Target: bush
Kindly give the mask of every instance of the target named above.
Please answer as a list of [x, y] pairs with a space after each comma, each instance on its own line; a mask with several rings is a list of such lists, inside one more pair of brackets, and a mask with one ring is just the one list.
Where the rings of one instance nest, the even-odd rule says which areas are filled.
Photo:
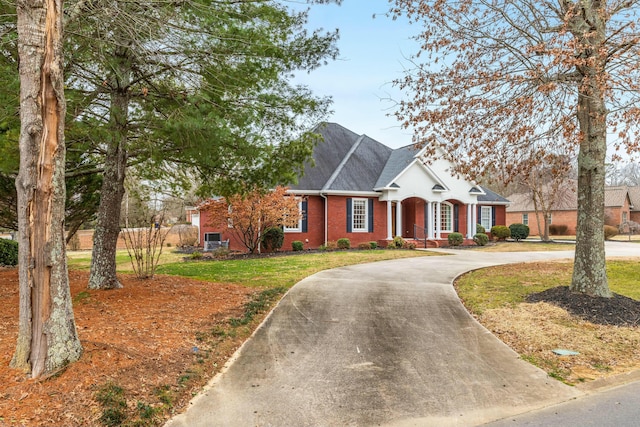
[[337, 240], [337, 245], [338, 249], [349, 249], [350, 247], [350, 240], [347, 238], [341, 238]]
[[284, 231], [279, 227], [270, 227], [265, 230], [261, 240], [263, 245], [266, 250], [275, 251], [281, 248], [283, 244], [284, 240]]
[[499, 225], [491, 227], [491, 233], [494, 239], [499, 240], [504, 240], [510, 237], [511, 236], [511, 232], [509, 228], [505, 226]]
[[196, 260], [200, 260], [204, 257], [203, 256], [202, 252], [198, 251], [194, 251], [190, 256], [191, 259]]
[[608, 240], [618, 234], [618, 229], [615, 227], [607, 225], [605, 225], [604, 228], [604, 234], [605, 240]]
[[392, 241], [388, 243], [387, 248], [392, 249], [401, 248], [405, 247], [406, 243], [406, 242], [402, 237], [398, 236], [395, 236]]
[[0, 265], [7, 266], [16, 266], [18, 263], [18, 242], [13, 240], [4, 239], [0, 239]]
[[476, 227], [476, 232], [481, 234], [485, 234], [486, 232], [485, 228], [480, 224], [477, 224]]
[[448, 242], [450, 246], [460, 246], [464, 242], [464, 238], [462, 234], [458, 232], [453, 232], [448, 235]]
[[370, 244], [367, 242], [363, 242], [358, 245], [358, 248], [362, 250], [370, 250], [371, 248]]
[[526, 239], [529, 235], [530, 230], [528, 226], [524, 224], [518, 223], [514, 223], [509, 226], [511, 238], [512, 238], [518, 241]]
[[487, 234], [483, 233], [478, 233], [473, 236], [473, 241], [479, 246], [485, 246], [489, 241]]
[[372, 241], [370, 242], [369, 243], [370, 249], [377, 249], [378, 247], [378, 243], [376, 241]]
[[222, 259], [226, 258], [230, 255], [231, 251], [227, 248], [223, 247], [219, 247], [212, 251], [211, 254], [215, 259]]
[[568, 230], [568, 226], [563, 224], [550, 224], [549, 227], [549, 234], [554, 235], [566, 235]]
[[416, 249], [416, 244], [413, 242], [409, 242], [405, 241], [403, 245], [403, 248], [406, 249], [412, 249], [410, 250]]
[[292, 247], [293, 251], [302, 251], [304, 248], [303, 242], [297, 240], [292, 242]]

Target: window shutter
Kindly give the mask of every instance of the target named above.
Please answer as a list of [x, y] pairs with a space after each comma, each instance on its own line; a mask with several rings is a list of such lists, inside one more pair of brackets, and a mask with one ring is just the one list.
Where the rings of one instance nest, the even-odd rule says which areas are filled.
[[368, 199], [368, 231], [373, 233], [374, 229], [374, 200], [372, 199]]
[[305, 233], [308, 231], [308, 219], [307, 221], [308, 216], [307, 212], [308, 202], [307, 200], [303, 200], [301, 203], [302, 217], [302, 232]]
[[424, 222], [425, 234], [429, 228], [428, 218], [429, 212], [429, 208], [428, 210], [429, 204], [425, 202], [424, 209]]
[[[479, 204], [477, 207], [477, 224], [482, 224], [481, 207]], [[490, 230], [486, 230], [487, 232]]]
[[353, 232], [352, 231], [352, 198], [347, 198], [346, 201], [346, 217], [347, 225], [346, 223], [347, 233]]
[[492, 222], [492, 226], [495, 226], [496, 224], [496, 214], [495, 207], [491, 207]]
[[459, 232], [459, 205], [455, 204], [454, 206], [453, 204], [453, 223], [454, 221], [453, 227], [453, 231], [455, 232]]

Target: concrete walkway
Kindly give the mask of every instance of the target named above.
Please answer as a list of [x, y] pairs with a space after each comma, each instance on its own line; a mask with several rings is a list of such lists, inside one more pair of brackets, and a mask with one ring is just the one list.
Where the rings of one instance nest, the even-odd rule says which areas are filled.
[[[166, 427], [226, 426], [472, 426], [535, 409], [582, 395], [580, 391], [549, 378], [544, 372], [527, 363], [473, 319], [460, 303], [451, 284], [455, 276], [471, 269], [514, 262], [567, 258], [572, 258], [572, 252], [487, 253], [461, 250], [450, 256], [413, 258], [346, 267], [322, 272], [305, 279], [292, 288], [251, 339], [246, 342], [228, 368], [216, 377], [192, 403], [187, 411], [169, 421]], [[640, 256], [640, 244], [622, 244], [607, 245], [608, 256]]]

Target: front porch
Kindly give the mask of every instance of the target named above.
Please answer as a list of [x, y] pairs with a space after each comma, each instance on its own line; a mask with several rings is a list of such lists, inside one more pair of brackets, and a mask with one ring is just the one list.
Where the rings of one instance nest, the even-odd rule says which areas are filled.
[[441, 201], [431, 201], [416, 197], [411, 197], [401, 201], [387, 200], [387, 241], [392, 240], [394, 236], [399, 236], [406, 240], [414, 240], [422, 243], [422, 247], [427, 247], [428, 242], [433, 242], [434, 247], [438, 247], [441, 243], [448, 244], [447, 238], [450, 233], [457, 232], [461, 233], [467, 240], [471, 241], [476, 233], [477, 215], [477, 203], [466, 204], [458, 200], [452, 199]]

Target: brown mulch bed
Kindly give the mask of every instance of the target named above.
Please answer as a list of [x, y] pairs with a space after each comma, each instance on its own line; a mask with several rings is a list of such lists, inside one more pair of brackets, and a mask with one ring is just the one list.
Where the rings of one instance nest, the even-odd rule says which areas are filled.
[[84, 349], [81, 359], [55, 375], [35, 380], [9, 367], [16, 343], [18, 318], [18, 281], [16, 269], [0, 269], [0, 378], [0, 426], [101, 426], [105, 408], [96, 400], [96, 395], [110, 385], [121, 387], [126, 405], [126, 425], [137, 419], [137, 425], [160, 425], [172, 414], [183, 410], [191, 398], [224, 364], [251, 331], [249, 327], [242, 331], [224, 332], [230, 318], [242, 317], [244, 304], [258, 291], [232, 284], [212, 283], [171, 276], [157, 276], [151, 280], [141, 280], [131, 275], [118, 275], [124, 289], [105, 291], [87, 290], [88, 271], [70, 271], [70, 284], [78, 333]]
[[561, 286], [548, 289], [540, 293], [530, 294], [527, 298], [527, 302], [533, 303], [538, 302], [546, 302], [560, 307], [572, 314], [592, 323], [596, 324], [618, 326], [638, 326], [640, 323], [640, 302], [630, 298], [614, 293], [611, 298], [593, 297], [580, 293], [571, 292], [568, 286]]

